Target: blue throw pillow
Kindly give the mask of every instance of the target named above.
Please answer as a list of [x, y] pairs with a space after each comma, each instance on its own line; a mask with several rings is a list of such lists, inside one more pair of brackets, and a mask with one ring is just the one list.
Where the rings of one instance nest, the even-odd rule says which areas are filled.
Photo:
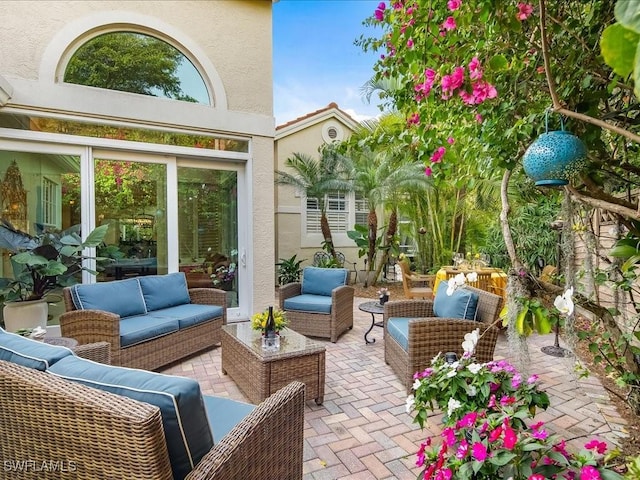
[[137, 278], [107, 282], [103, 282], [92, 284], [76, 284], [71, 287], [71, 296], [76, 309], [80, 310], [95, 309], [110, 312], [125, 317], [147, 313], [139, 282]]
[[186, 278], [184, 272], [177, 272], [165, 275], [154, 275], [138, 277], [147, 310], [152, 311], [179, 305], [190, 303], [190, 298], [187, 286]]
[[101, 364], [77, 357], [71, 356], [58, 361], [48, 372], [69, 380], [154, 405], [160, 408], [169, 456], [173, 472], [173, 478], [182, 480], [213, 446], [213, 436], [210, 428], [203, 397], [198, 382], [184, 377], [165, 375], [142, 370]]
[[471, 320], [475, 320], [478, 304], [478, 294], [462, 287], [458, 287], [451, 296], [447, 295], [448, 282], [442, 281], [438, 286], [433, 305], [434, 313], [437, 317], [446, 318], [455, 318]]
[[24, 366], [42, 371], [46, 370], [53, 364], [65, 357], [73, 355], [72, 351], [65, 347], [50, 345], [15, 334], [7, 332], [0, 328], [0, 360], [4, 360]]
[[301, 291], [302, 294], [307, 294], [331, 296], [333, 289], [342, 285], [346, 285], [347, 281], [348, 271], [342, 268], [331, 268], [305, 267], [303, 271], [303, 277]]

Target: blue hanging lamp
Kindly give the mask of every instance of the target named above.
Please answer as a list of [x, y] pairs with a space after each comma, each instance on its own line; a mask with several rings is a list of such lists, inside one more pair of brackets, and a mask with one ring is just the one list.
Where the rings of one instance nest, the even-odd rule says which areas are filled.
[[523, 156], [523, 166], [526, 174], [534, 181], [536, 186], [545, 186], [550, 187], [567, 185], [570, 178], [585, 167], [587, 158], [587, 149], [584, 143], [576, 136], [570, 132], [564, 130], [564, 123], [561, 116], [561, 130], [549, 131], [548, 126], [549, 109], [545, 116], [545, 133], [541, 134], [527, 149]]

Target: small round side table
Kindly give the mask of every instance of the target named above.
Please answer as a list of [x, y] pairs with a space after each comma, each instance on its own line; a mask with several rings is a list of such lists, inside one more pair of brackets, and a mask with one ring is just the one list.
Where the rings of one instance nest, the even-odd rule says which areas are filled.
[[375, 343], [375, 338], [370, 341], [367, 337], [369, 333], [370, 333], [374, 326], [383, 327], [383, 321], [375, 322], [375, 314], [382, 315], [384, 312], [384, 305], [379, 303], [379, 301], [369, 301], [358, 305], [359, 310], [366, 312], [371, 314], [372, 318], [372, 322], [370, 327], [364, 335], [365, 342], [368, 344]]

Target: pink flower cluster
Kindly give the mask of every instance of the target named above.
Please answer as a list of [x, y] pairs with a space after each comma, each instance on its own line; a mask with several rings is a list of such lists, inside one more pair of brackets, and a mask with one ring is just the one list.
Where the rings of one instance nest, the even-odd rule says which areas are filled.
[[379, 4], [374, 12], [374, 15], [377, 21], [383, 21], [384, 17], [384, 12], [386, 9], [386, 4], [383, 2], [379, 3]]
[[518, 14], [517, 12], [516, 17], [519, 21], [523, 21], [527, 19], [533, 12], [533, 5], [520, 2], [519, 4], [518, 2]]
[[[468, 66], [470, 84], [471, 90], [464, 89], [465, 81], [465, 68], [461, 66], [455, 67], [451, 74], [443, 75], [440, 81], [440, 85], [442, 92], [441, 98], [444, 100], [450, 99], [457, 91], [459, 96], [466, 105], [477, 105], [482, 103], [487, 100], [498, 97], [496, 87], [483, 79], [483, 70], [477, 57], [473, 57]], [[415, 100], [419, 102], [425, 99], [430, 93], [437, 79], [437, 75], [434, 69], [428, 68], [424, 70], [424, 80], [418, 83], [414, 86], [415, 96]]]

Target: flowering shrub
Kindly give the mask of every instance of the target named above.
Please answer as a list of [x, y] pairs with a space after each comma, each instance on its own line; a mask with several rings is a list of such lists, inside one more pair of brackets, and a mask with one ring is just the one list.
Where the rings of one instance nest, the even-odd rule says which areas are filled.
[[[268, 311], [258, 313], [254, 314], [251, 318], [251, 325], [254, 330], [260, 330], [265, 331], [268, 315]], [[284, 328], [288, 323], [284, 312], [276, 309], [274, 309], [273, 312], [275, 324], [276, 332], [278, 332]]]
[[[448, 364], [442, 354], [434, 358], [430, 367], [414, 375], [413, 394], [407, 398], [407, 412], [417, 411], [414, 421], [423, 427], [429, 411], [439, 409], [445, 414], [444, 423], [449, 426], [461, 419], [467, 412], [508, 405], [524, 408], [533, 417], [537, 408], [546, 409], [549, 405], [548, 395], [539, 389], [538, 379], [535, 374], [525, 380], [512, 365], [503, 360], [482, 364], [476, 363], [471, 354], [478, 340], [479, 329], [464, 336], [463, 348], [465, 352], [461, 360]], [[520, 418], [514, 419], [519, 424]]]
[[442, 431], [442, 444], [431, 446], [431, 438], [421, 444], [416, 465], [423, 468], [421, 479], [489, 479], [540, 480], [551, 479], [612, 480], [624, 478], [611, 469], [611, 463], [617, 456], [616, 452], [603, 457], [607, 448], [606, 443], [595, 440], [590, 440], [578, 454], [567, 452], [565, 441], [554, 435], [549, 435], [541, 421], [528, 427], [514, 423], [523, 410], [513, 405], [495, 405], [484, 410], [467, 412], [456, 422]]
[[438, 408], [444, 412], [442, 442], [432, 446], [430, 437], [419, 446], [416, 465], [423, 468], [418, 478], [427, 480], [476, 479], [544, 480], [548, 479], [615, 480], [624, 478], [611, 469], [611, 462], [617, 457], [618, 451], [605, 456], [607, 445], [593, 439], [577, 454], [567, 452], [565, 441], [548, 434], [542, 422], [531, 423], [538, 407], [545, 409], [550, 405], [547, 394], [539, 389], [537, 376], [533, 375], [525, 381], [513, 366], [505, 361], [494, 361], [483, 364], [476, 363], [472, 357], [479, 338], [479, 329], [466, 335], [462, 345], [464, 353], [460, 361], [447, 362], [440, 354], [433, 359], [431, 367], [415, 374], [414, 393], [407, 398], [407, 412], [417, 411], [414, 421], [423, 428], [428, 412]]

